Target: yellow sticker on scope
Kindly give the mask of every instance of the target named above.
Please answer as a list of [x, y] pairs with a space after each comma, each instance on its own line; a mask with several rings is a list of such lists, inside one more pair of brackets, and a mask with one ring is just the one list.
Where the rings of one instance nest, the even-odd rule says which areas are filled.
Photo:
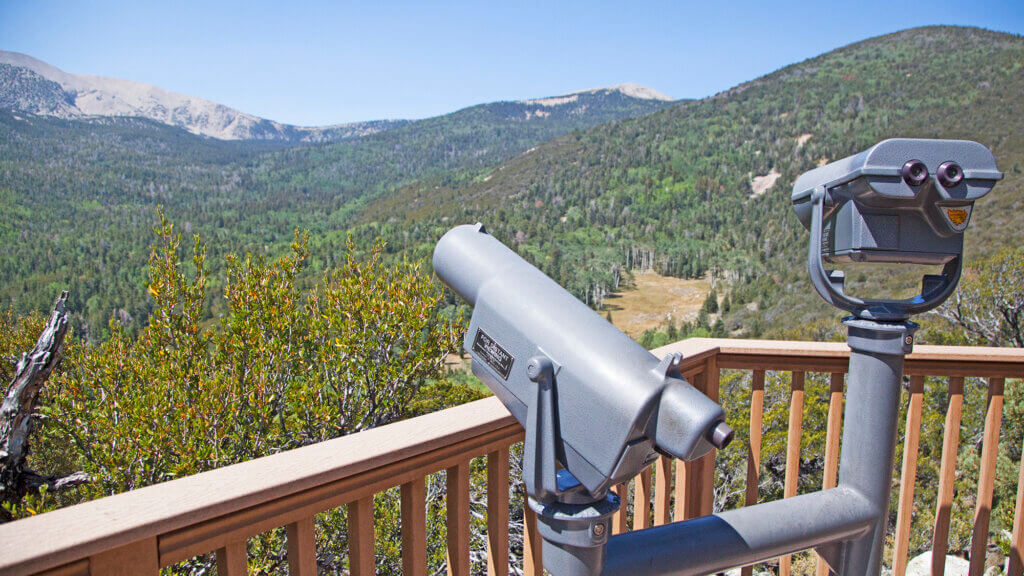
[[969, 214], [967, 210], [960, 208], [950, 208], [946, 210], [946, 212], [949, 219], [955, 226], [961, 226], [966, 222]]

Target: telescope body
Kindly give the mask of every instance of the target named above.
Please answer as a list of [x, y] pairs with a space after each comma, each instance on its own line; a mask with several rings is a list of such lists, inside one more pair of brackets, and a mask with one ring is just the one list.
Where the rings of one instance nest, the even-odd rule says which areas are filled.
[[603, 496], [612, 485], [629, 480], [655, 459], [659, 451], [690, 461], [712, 450], [714, 441], [724, 445], [731, 437], [721, 407], [688, 384], [678, 372], [678, 358], [661, 361], [492, 236], [480, 224], [455, 227], [443, 236], [434, 250], [433, 265], [438, 277], [474, 307], [463, 348], [472, 356], [472, 372], [494, 392], [519, 422], [526, 426], [531, 402], [536, 402], [538, 382], [532, 379], [528, 369], [532, 359], [545, 358], [551, 362], [554, 384], [554, 429], [539, 441], [553, 444], [555, 459], [595, 497]]

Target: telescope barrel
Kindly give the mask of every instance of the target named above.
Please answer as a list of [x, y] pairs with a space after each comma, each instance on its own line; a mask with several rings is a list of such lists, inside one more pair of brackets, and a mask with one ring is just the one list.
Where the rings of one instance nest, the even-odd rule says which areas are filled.
[[547, 356], [555, 368], [557, 429], [552, 437], [559, 460], [592, 494], [602, 494], [612, 485], [632, 477], [661, 452], [689, 460], [728, 443], [732, 436], [720, 406], [689, 385], [678, 372], [678, 358], [661, 361], [510, 249], [477, 225], [457, 226], [445, 234], [435, 247], [433, 263], [437, 277], [475, 307], [464, 345], [473, 358], [473, 373], [491, 388], [520, 422], [525, 424], [529, 405], [536, 400], [536, 385], [526, 372], [531, 359]]

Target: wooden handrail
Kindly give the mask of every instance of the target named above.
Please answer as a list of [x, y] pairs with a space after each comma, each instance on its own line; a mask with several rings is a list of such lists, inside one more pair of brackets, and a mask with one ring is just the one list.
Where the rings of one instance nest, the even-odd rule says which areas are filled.
[[[508, 535], [497, 527], [507, 525], [508, 447], [522, 439], [522, 430], [497, 399], [490, 398], [372, 430], [74, 506], [0, 526], [0, 574], [106, 574], [115, 567], [137, 566], [124, 574], [156, 574], [160, 567], [213, 551], [226, 574], [244, 571], [246, 539], [281, 526], [287, 528], [289, 564], [294, 574], [315, 574], [313, 515], [325, 510], [348, 505], [354, 573], [373, 572], [373, 494], [392, 487], [401, 486], [403, 567], [410, 574], [425, 574], [424, 523], [424, 476], [443, 470], [448, 470], [449, 572], [468, 573], [468, 461], [477, 457], [488, 457], [488, 499], [499, 511], [488, 519], [489, 574], [506, 575]], [[660, 356], [672, 351], [683, 353], [682, 373], [699, 389], [717, 398], [720, 369], [752, 370], [756, 393], [751, 408], [752, 421], [761, 422], [765, 371], [807, 372], [832, 374], [825, 484], [833, 483], [842, 400], [842, 382], [849, 353], [846, 344], [693, 338], [653, 351]], [[974, 347], [918, 346], [906, 361], [906, 373], [915, 376], [949, 376], [951, 388], [961, 387], [964, 377], [988, 377], [993, 384], [984, 445], [985, 476], [978, 486], [975, 545], [979, 550], [984, 542], [991, 496], [992, 468], [998, 435], [1003, 381], [1024, 377], [1024, 350]], [[648, 473], [637, 478], [634, 502], [642, 516], [628, 523], [624, 512], [616, 517], [616, 531], [649, 525], [652, 499], [654, 524], [712, 512], [714, 454], [689, 464], [658, 461], [653, 495]], [[532, 513], [525, 511], [524, 573], [540, 574], [540, 551]], [[751, 445], [749, 453], [747, 504], [756, 502], [760, 447]], [[1024, 546], [1024, 521], [1015, 517], [1011, 546], [1015, 557], [1010, 572], [1020, 573], [1020, 551]], [[949, 463], [944, 456], [939, 506], [947, 504], [948, 476], [955, 465], [955, 440], [949, 436]], [[788, 450], [787, 496], [794, 492], [798, 444]], [[946, 528], [936, 523], [936, 544], [944, 543]], [[789, 424], [792, 437], [801, 424], [795, 415]], [[616, 488], [626, 502], [628, 484]], [[898, 506], [902, 517], [910, 505]], [[792, 406], [801, 405], [793, 395]]]
[[[683, 373], [696, 367], [709, 356], [716, 356], [719, 368], [724, 369], [767, 370], [822, 372], [846, 372], [850, 348], [844, 343], [731, 339], [692, 338], [655, 349], [654, 353], [660, 356], [672, 351], [684, 354]], [[1021, 378], [1024, 374], [1024, 349], [987, 347], [915, 345], [914, 352], [906, 357], [904, 373], [908, 375]]]
[[522, 440], [522, 429], [495, 397], [359, 433], [58, 510], [0, 526], [0, 574], [34, 574], [120, 548], [124, 543], [152, 540], [162, 566], [221, 548], [246, 533], [256, 533], [302, 520], [322, 510], [353, 502], [359, 497], [444, 469], [471, 454], [487, 454]]

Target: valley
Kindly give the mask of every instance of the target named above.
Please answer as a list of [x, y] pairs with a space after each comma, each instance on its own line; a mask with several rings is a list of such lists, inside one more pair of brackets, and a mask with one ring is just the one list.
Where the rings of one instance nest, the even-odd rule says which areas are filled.
[[615, 326], [633, 338], [638, 340], [645, 331], [661, 329], [667, 322], [674, 322], [677, 326], [680, 322], [691, 323], [697, 320], [699, 312], [711, 289], [710, 278], [686, 279], [664, 276], [652, 271], [642, 272], [633, 273], [634, 284], [619, 292], [615, 292], [606, 296], [602, 310], [609, 314]]

